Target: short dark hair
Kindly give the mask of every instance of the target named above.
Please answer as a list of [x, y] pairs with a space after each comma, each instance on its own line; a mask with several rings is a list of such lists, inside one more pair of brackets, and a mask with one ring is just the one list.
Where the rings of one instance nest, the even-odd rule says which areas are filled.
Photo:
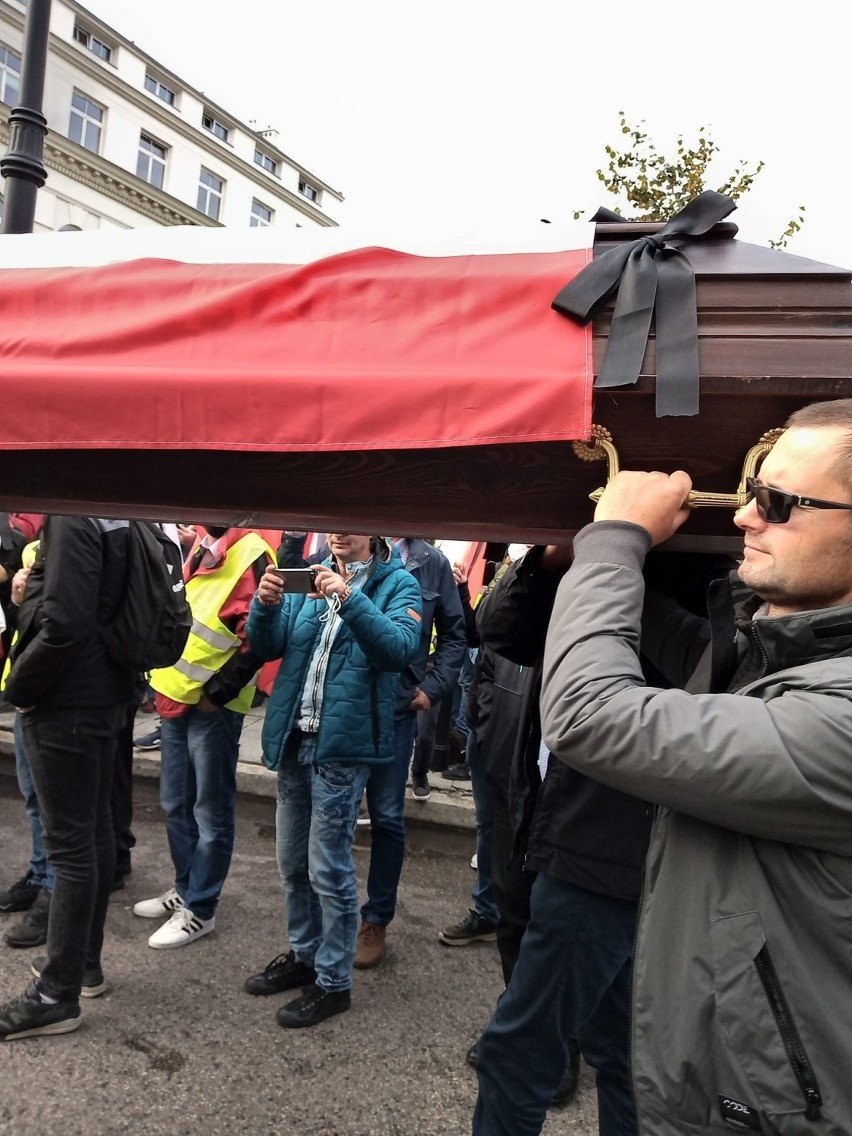
[[852, 398], [847, 398], [809, 404], [793, 413], [787, 420], [786, 428], [823, 428], [840, 429], [846, 432], [845, 437], [838, 443], [837, 474], [841, 481], [852, 491]]

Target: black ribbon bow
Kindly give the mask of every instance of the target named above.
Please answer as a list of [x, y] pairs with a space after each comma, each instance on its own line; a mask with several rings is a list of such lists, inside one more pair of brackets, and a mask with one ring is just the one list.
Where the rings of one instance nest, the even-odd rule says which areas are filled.
[[[591, 262], [554, 297], [552, 308], [584, 325], [594, 318], [617, 290], [617, 298], [601, 370], [595, 382], [596, 389], [633, 385], [639, 379], [652, 317], [655, 313], [657, 374], [656, 416], [691, 416], [698, 412], [699, 392], [698, 325], [694, 271], [688, 259], [671, 241], [702, 236], [737, 207], [731, 198], [714, 191], [704, 191], [680, 211], [659, 232], [616, 247]], [[599, 210], [594, 220], [624, 220], [609, 210]]]

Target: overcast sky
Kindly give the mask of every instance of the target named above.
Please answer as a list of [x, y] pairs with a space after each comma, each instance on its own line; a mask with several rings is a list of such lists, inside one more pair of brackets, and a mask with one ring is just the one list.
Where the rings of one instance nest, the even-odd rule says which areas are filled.
[[666, 153], [680, 132], [691, 142], [702, 124], [722, 151], [717, 167], [720, 182], [739, 158], [767, 166], [733, 217], [742, 240], [762, 245], [780, 234], [801, 204], [807, 207], [805, 229], [788, 245], [788, 251], [852, 269], [852, 230], [846, 202], [852, 177], [849, 137], [849, 46], [835, 2], [812, 0], [800, 7], [760, 2], [718, 7], [717, 19], [704, 18], [702, 7], [664, 0], [645, 6], [620, 0], [598, 5], [559, 0], [433, 0], [425, 5], [396, 0], [229, 0], [86, 0], [89, 8], [149, 54], [243, 120], [279, 129], [279, 148], [346, 195], [338, 220], [380, 232], [383, 224], [416, 232], [420, 227], [491, 231], [613, 203], [596, 177], [607, 143], [619, 145], [618, 111], [645, 129]]

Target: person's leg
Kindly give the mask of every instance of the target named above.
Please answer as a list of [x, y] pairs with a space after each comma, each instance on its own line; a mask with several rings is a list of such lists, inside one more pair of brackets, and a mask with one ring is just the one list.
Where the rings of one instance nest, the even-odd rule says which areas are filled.
[[355, 865], [352, 850], [357, 810], [371, 768], [365, 765], [322, 764], [311, 768], [312, 805], [308, 854], [310, 881], [322, 909], [322, 933], [314, 961], [318, 986], [327, 991], [335, 992], [350, 990], [358, 927], [358, 898]]
[[116, 877], [114, 882], [118, 884], [131, 872], [131, 851], [136, 842], [132, 829], [133, 809], [133, 734], [135, 722], [136, 704], [132, 703], [124, 709], [116, 744], [116, 756], [111, 804], [116, 853]]
[[311, 766], [297, 761], [298, 744], [287, 744], [278, 772], [276, 826], [276, 855], [282, 882], [289, 944], [299, 962], [312, 966], [322, 937], [322, 914], [319, 902], [309, 880], [308, 845], [311, 822]]
[[635, 925], [636, 905], [589, 892], [540, 873], [531, 892], [531, 916], [509, 985], [500, 1000], [491, 1021], [479, 1041], [477, 1068], [480, 1089], [473, 1121], [473, 1136], [537, 1136], [565, 1070], [569, 1044], [591, 1016], [631, 955]]
[[111, 707], [82, 710], [33, 711], [22, 717], [24, 745], [39, 800], [45, 835], [45, 845], [55, 876], [47, 940], [48, 960], [41, 972], [40, 988], [61, 1002], [77, 1001], [86, 964], [98, 962], [114, 866], [114, 852], [109, 807], [115, 739], [118, 726], [118, 711]]
[[195, 799], [195, 785], [189, 756], [187, 715], [164, 718], [161, 723], [160, 803], [165, 816], [165, 828], [174, 871], [174, 884], [182, 898], [188, 885], [193, 853], [197, 839], [197, 830], [192, 812], [192, 805]]
[[496, 793], [492, 793], [492, 892], [500, 917], [498, 922], [497, 941], [505, 985], [508, 985], [519, 954], [521, 941], [530, 917], [530, 893], [536, 873], [523, 870], [522, 857], [514, 852], [514, 836], [508, 803]]
[[394, 732], [394, 762], [371, 767], [366, 785], [366, 795], [370, 821], [371, 841], [367, 888], [367, 899], [361, 910], [361, 918], [366, 923], [384, 927], [392, 921], [395, 911], [398, 887], [404, 862], [405, 844], [405, 829], [404, 812], [405, 790], [416, 725], [416, 715], [412, 713], [396, 720]]
[[16, 711], [13, 723], [13, 734], [17, 781], [24, 803], [24, 808], [30, 823], [32, 850], [28, 873], [28, 879], [34, 886], [42, 888], [48, 892], [52, 891], [53, 875], [44, 848], [42, 819], [22, 736], [21, 715]]
[[629, 1052], [630, 1040], [630, 990], [632, 963], [632, 955], [624, 965], [603, 997], [591, 1019], [580, 1030], [580, 1047], [587, 1064], [595, 1069], [600, 1136], [637, 1136], [638, 1126], [631, 1077]]
[[225, 708], [209, 713], [193, 708], [187, 713], [187, 739], [190, 762], [194, 773], [196, 794], [192, 809], [197, 835], [185, 889], [178, 887], [185, 904], [199, 919], [208, 920], [214, 916], [220, 894], [230, 867], [235, 835], [236, 772], [243, 715]]
[[470, 730], [467, 741], [467, 760], [470, 768], [476, 823], [476, 844], [477, 866], [475, 882], [471, 895], [471, 908], [489, 922], [496, 925], [499, 921], [500, 915], [492, 889], [492, 857], [493, 815], [492, 792], [486, 779], [484, 767], [475, 732]]

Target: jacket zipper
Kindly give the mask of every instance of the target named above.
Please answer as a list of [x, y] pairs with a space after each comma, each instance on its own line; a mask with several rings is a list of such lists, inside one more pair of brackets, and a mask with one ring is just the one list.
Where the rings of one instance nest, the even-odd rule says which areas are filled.
[[820, 1108], [823, 1102], [813, 1069], [794, 1022], [766, 945], [764, 945], [755, 958], [754, 964], [766, 994], [789, 1061], [805, 1101], [805, 1118], [811, 1122], [821, 1118]]

